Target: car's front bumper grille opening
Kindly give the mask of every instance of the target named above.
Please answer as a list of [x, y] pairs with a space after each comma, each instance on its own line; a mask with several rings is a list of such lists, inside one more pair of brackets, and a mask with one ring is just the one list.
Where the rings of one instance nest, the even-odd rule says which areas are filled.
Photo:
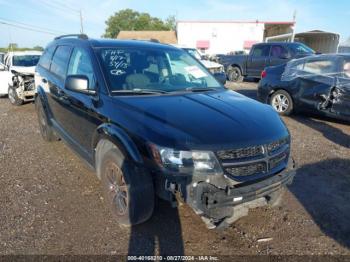
[[264, 151], [263, 146], [255, 146], [251, 147], [237, 149], [229, 150], [218, 151], [217, 154], [220, 160], [234, 160], [262, 156], [264, 155]]
[[250, 176], [263, 175], [273, 171], [274, 169], [279, 167], [283, 168], [282, 164], [283, 165], [287, 165], [289, 154], [290, 147], [289, 146], [290, 141], [289, 136], [275, 141], [268, 144], [235, 149], [217, 151], [216, 154], [223, 167], [226, 174], [234, 178], [241, 178]]
[[241, 166], [235, 167], [229, 167], [224, 170], [231, 175], [236, 177], [241, 176], [249, 176], [267, 172], [266, 171], [266, 163], [264, 162], [258, 162], [260, 163], [255, 163], [248, 165]]
[[288, 156], [286, 152], [282, 152], [284, 153], [278, 155], [278, 156], [271, 158], [269, 162], [269, 169], [273, 169], [277, 167], [282, 164], [282, 163], [287, 161], [287, 158]]

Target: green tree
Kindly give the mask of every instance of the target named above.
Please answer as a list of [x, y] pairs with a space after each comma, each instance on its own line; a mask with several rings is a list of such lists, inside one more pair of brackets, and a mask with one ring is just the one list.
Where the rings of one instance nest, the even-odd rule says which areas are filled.
[[107, 21], [105, 22], [107, 27], [106, 28], [103, 37], [112, 38], [116, 37], [120, 31], [125, 30], [134, 31], [132, 30], [138, 31], [155, 30], [153, 31], [169, 30], [173, 30], [175, 23], [175, 17], [172, 16], [164, 21], [158, 18], [150, 16], [148, 13], [140, 13], [131, 9], [124, 9], [117, 12], [113, 15], [109, 17]]
[[168, 17], [165, 21], [166, 26], [170, 28], [171, 30], [175, 31], [176, 29], [176, 17], [173, 15], [172, 15]]
[[43, 47], [39, 46], [35, 46], [34, 45], [33, 50], [39, 51], [43, 51], [45, 49]]

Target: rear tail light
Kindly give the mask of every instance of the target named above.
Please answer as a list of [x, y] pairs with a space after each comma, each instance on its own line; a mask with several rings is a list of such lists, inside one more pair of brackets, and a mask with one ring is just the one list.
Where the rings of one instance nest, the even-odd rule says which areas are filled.
[[263, 70], [261, 74], [261, 78], [265, 78], [267, 74], [265, 70]]

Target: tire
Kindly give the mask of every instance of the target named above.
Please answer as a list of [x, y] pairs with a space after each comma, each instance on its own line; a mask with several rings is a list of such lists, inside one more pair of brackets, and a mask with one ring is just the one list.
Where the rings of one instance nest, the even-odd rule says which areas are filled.
[[99, 165], [104, 198], [116, 219], [119, 224], [125, 226], [130, 226], [142, 223], [148, 220], [152, 216], [154, 208], [155, 196], [152, 178], [150, 174], [146, 173], [139, 173], [137, 169], [124, 155], [115, 145], [101, 156], [101, 164]]
[[8, 89], [8, 96], [9, 100], [12, 105], [19, 106], [23, 104], [25, 102], [22, 99], [18, 98], [18, 96], [15, 88], [11, 86], [9, 86]]
[[227, 74], [228, 76], [229, 81], [234, 82], [241, 82], [243, 81], [243, 77], [241, 71], [239, 67], [230, 67], [228, 70]]
[[270, 100], [270, 105], [281, 115], [288, 115], [292, 114], [293, 110], [293, 101], [289, 93], [283, 90], [278, 90], [272, 94]]
[[39, 125], [40, 132], [43, 139], [48, 142], [57, 141], [58, 139], [48, 122], [47, 116], [45, 112], [40, 98], [38, 97], [36, 97], [35, 102], [35, 106], [36, 108]]

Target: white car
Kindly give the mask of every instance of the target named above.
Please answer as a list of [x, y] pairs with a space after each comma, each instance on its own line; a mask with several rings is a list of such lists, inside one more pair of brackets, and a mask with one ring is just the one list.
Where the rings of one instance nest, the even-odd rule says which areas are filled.
[[181, 48], [199, 60], [210, 72], [214, 74], [219, 73], [224, 73], [224, 69], [223, 65], [220, 64], [215, 62], [203, 59], [202, 58], [201, 54], [199, 53], [197, 49], [193, 48]]
[[35, 93], [34, 86], [31, 82], [35, 80], [34, 79], [35, 68], [41, 56], [42, 52], [38, 51], [21, 51], [17, 52], [10, 52], [5, 55], [4, 59], [4, 63], [0, 63], [0, 96], [9, 95], [10, 102], [17, 105], [21, 104], [27, 101], [33, 101]]
[[1, 52], [0, 53], [0, 63], [2, 63], [3, 64], [5, 53]]

